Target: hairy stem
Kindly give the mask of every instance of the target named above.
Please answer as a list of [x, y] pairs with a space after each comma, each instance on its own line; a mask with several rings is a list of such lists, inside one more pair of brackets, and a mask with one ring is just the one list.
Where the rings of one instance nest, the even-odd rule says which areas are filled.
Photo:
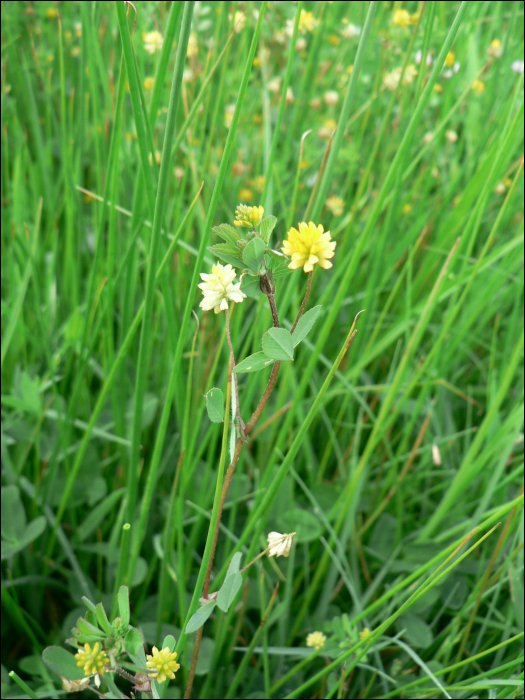
[[297, 317], [291, 330], [292, 336], [302, 315], [306, 306], [311, 291], [313, 275], [313, 270], [308, 273], [308, 280], [306, 293], [298, 313]]
[[[236, 411], [240, 430], [244, 433], [245, 427], [241, 417], [240, 410], [237, 375], [233, 374], [234, 387], [235, 393], [236, 407]], [[232, 367], [236, 366], [235, 365], [235, 360], [233, 348], [231, 339], [230, 326], [230, 314], [229, 309], [226, 309], [226, 331], [227, 339], [230, 351], [230, 355], [232, 363]]]

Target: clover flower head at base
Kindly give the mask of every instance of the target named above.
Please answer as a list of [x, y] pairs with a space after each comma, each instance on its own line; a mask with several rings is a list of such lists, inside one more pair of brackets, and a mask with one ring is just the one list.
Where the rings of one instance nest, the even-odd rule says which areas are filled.
[[175, 673], [180, 669], [180, 665], [175, 660], [177, 656], [177, 652], [171, 652], [169, 646], [159, 651], [154, 645], [152, 655], [147, 655], [146, 668], [151, 669], [150, 677], [157, 682], [162, 683], [169, 677], [172, 681], [175, 677]]
[[203, 310], [208, 311], [213, 309], [216, 314], [223, 310], [227, 310], [229, 305], [229, 300], [240, 304], [246, 296], [240, 289], [241, 283], [232, 284], [236, 276], [236, 272], [230, 264], [224, 266], [219, 263], [214, 265], [211, 274], [201, 273], [202, 283], [197, 286], [202, 290], [204, 298], [199, 305]]
[[330, 260], [334, 255], [336, 242], [332, 241], [330, 231], [325, 232], [322, 225], [317, 226], [312, 222], [307, 223], [303, 222], [298, 224], [298, 230], [292, 227], [288, 233], [288, 238], [283, 243], [282, 252], [292, 260], [288, 266], [292, 270], [302, 268], [306, 273], [311, 272], [317, 263], [322, 269], [328, 269], [332, 267]]

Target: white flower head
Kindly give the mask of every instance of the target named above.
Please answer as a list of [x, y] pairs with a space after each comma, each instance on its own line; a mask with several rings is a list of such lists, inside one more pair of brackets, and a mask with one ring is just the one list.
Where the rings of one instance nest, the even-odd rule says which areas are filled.
[[522, 60], [515, 60], [511, 65], [511, 70], [516, 73], [521, 74], [524, 72], [524, 61]]
[[233, 281], [237, 275], [231, 264], [224, 265], [218, 263], [214, 265], [210, 274], [202, 273], [200, 275], [203, 280], [198, 286], [202, 291], [204, 297], [200, 304], [200, 308], [206, 311], [213, 310], [216, 314], [223, 310], [227, 310], [229, 300], [240, 304], [246, 296], [240, 289], [241, 283], [233, 284]]
[[360, 26], [356, 25], [350, 23], [345, 27], [341, 33], [344, 38], [349, 38], [356, 37], [360, 36], [362, 30]]
[[295, 532], [288, 534], [283, 534], [276, 532], [270, 532], [268, 535], [267, 540], [269, 547], [268, 556], [277, 556], [275, 557], [283, 556], [288, 557], [291, 549], [292, 540], [296, 533]]

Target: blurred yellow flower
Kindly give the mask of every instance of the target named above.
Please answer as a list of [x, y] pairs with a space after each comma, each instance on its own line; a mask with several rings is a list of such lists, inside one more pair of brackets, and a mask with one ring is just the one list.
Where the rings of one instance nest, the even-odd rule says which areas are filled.
[[161, 50], [163, 43], [163, 38], [161, 32], [156, 31], [149, 32], [143, 33], [142, 37], [144, 42], [144, 48], [148, 53], [152, 55]]
[[59, 14], [57, 9], [53, 7], [48, 7], [50, 8], [47, 8], [45, 13], [47, 18], [53, 19], [58, 17]]
[[433, 85], [433, 90], [439, 94], [441, 94], [443, 91], [443, 86], [437, 83]]
[[341, 197], [333, 195], [326, 200], [325, 205], [330, 212], [335, 216], [340, 216], [344, 213], [345, 202]]
[[330, 35], [328, 40], [331, 45], [337, 47], [340, 43], [341, 39], [336, 35]]
[[233, 20], [233, 28], [236, 33], [240, 33], [244, 28], [246, 20], [246, 12], [236, 11]]
[[322, 632], [316, 631], [307, 635], [306, 644], [307, 647], [312, 647], [318, 650], [322, 649], [326, 641], [326, 636]]
[[324, 140], [328, 140], [332, 135], [334, 131], [337, 127], [337, 123], [334, 119], [330, 119], [325, 121], [322, 128], [318, 132], [318, 137]]
[[410, 212], [412, 208], [412, 205], [408, 203], [403, 206], [403, 213], [406, 214]]
[[455, 60], [455, 54], [452, 52], [448, 52], [444, 63], [445, 66], [450, 67], [454, 66]]
[[261, 175], [254, 177], [251, 183], [256, 190], [256, 191], [261, 192], [265, 189], [264, 188], [266, 180], [265, 176]]
[[299, 231], [293, 227], [288, 231], [287, 238], [283, 243], [282, 252], [292, 260], [287, 268], [294, 270], [302, 267], [305, 273], [311, 272], [316, 264], [325, 269], [332, 268], [330, 258], [334, 257], [336, 242], [331, 240], [330, 231], [326, 232], [321, 224], [317, 226], [312, 222], [307, 223], [303, 222], [298, 224]]
[[409, 26], [411, 23], [411, 19], [410, 14], [407, 10], [403, 9], [399, 9], [394, 11], [393, 16], [393, 23], [398, 26]]
[[458, 135], [455, 131], [451, 130], [447, 130], [445, 134], [446, 138], [449, 143], [456, 143], [458, 140]]
[[81, 47], [79, 46], [74, 46], [71, 51], [72, 56], [77, 57], [81, 54]]
[[144, 88], [147, 90], [151, 90], [153, 87], [155, 82], [153, 77], [146, 77], [144, 80]]
[[475, 92], [480, 93], [482, 93], [485, 89], [485, 85], [483, 81], [476, 79], [472, 84], [472, 88]]
[[307, 32], [313, 32], [315, 28], [318, 24], [318, 20], [314, 17], [312, 12], [308, 12], [303, 9], [301, 11], [299, 23], [299, 32], [303, 34]]
[[84, 644], [84, 650], [79, 650], [75, 657], [77, 660], [77, 667], [83, 667], [85, 677], [96, 673], [103, 675], [107, 669], [106, 668], [110, 663], [105, 651], [100, 649], [100, 643], [96, 642], [93, 648], [87, 643]]
[[313, 98], [309, 101], [309, 106], [313, 109], [318, 109], [321, 107], [322, 103], [320, 98], [317, 97]]
[[189, 36], [187, 52], [187, 57], [190, 58], [198, 55], [198, 41], [196, 32], [192, 31]]
[[177, 652], [171, 652], [168, 646], [160, 651], [154, 645], [153, 650], [153, 655], [147, 655], [146, 668], [153, 669], [150, 675], [159, 683], [163, 683], [167, 678], [174, 679], [175, 677], [175, 673], [180, 669], [180, 665], [175, 660], [177, 656]]
[[363, 630], [359, 632], [360, 639], [362, 640], [366, 640], [371, 634], [369, 628], [364, 628]]
[[253, 197], [253, 191], [247, 188], [242, 188], [239, 193], [239, 197], [240, 199], [248, 202], [252, 201]]
[[230, 128], [235, 110], [235, 105], [231, 104], [226, 106], [225, 111], [224, 121], [225, 127], [229, 129]]
[[501, 41], [498, 39], [494, 39], [491, 43], [488, 50], [489, 55], [495, 58], [497, 58], [501, 57], [503, 51]]

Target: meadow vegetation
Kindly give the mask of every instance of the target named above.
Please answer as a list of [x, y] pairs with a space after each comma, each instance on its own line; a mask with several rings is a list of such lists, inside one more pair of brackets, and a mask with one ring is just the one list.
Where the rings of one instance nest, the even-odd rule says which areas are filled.
[[523, 698], [523, 2], [202, 2], [2, 2], [2, 697], [272, 698]]

